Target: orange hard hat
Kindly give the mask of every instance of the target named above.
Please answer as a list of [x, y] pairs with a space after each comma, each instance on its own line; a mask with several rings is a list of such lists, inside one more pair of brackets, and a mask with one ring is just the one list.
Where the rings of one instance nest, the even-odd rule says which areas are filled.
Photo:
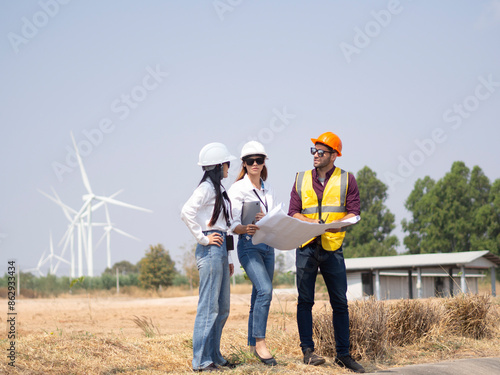
[[322, 134], [321, 134], [317, 139], [311, 138], [311, 140], [314, 144], [319, 143], [321, 143], [328, 146], [334, 150], [338, 152], [338, 156], [342, 156], [342, 143], [339, 137], [335, 134], [331, 132], [326, 132]]

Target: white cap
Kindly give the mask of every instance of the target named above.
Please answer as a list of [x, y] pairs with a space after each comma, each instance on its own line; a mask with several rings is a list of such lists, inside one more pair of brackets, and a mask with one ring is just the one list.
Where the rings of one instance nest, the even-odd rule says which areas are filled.
[[267, 159], [267, 154], [263, 145], [260, 143], [256, 141], [248, 141], [243, 147], [241, 151], [241, 159], [242, 159], [247, 156], [252, 155], [262, 155], [266, 157]]
[[199, 154], [199, 160], [198, 165], [203, 166], [207, 166], [216, 165], [238, 159], [235, 156], [231, 155], [229, 151], [225, 145], [217, 142], [213, 142], [206, 145], [202, 148]]

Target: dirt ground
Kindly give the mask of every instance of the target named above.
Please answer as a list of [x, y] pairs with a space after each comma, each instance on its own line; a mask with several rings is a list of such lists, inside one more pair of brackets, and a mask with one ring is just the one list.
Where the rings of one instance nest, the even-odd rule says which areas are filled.
[[[145, 317], [153, 322], [162, 334], [172, 334], [192, 331], [196, 314], [198, 296], [163, 298], [141, 299], [124, 296], [102, 297], [86, 297], [77, 296], [73, 297], [42, 299], [20, 299], [16, 300], [17, 320], [17, 331], [20, 336], [33, 333], [74, 334], [121, 334], [131, 337], [144, 335], [143, 331], [133, 321], [134, 317]], [[232, 294], [230, 315], [224, 329], [246, 329], [250, 300], [250, 294]], [[294, 290], [277, 290], [273, 298], [270, 317], [270, 325], [274, 314], [280, 312], [295, 313], [295, 301], [296, 295]], [[2, 325], [6, 323], [5, 316], [0, 316], [0, 321]], [[6, 333], [2, 330], [0, 337], [4, 339]]]

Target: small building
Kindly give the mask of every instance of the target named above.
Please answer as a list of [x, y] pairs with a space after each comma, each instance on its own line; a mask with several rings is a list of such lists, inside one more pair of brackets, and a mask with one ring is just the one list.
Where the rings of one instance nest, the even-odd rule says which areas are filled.
[[492, 295], [496, 296], [495, 284], [496, 278], [496, 268], [500, 266], [500, 258], [486, 250], [482, 251], [430, 254], [402, 255], [394, 256], [357, 258], [345, 259], [347, 273], [348, 289], [347, 296], [349, 300], [363, 299], [373, 295], [378, 300], [409, 298], [419, 298], [452, 296], [462, 292], [467, 293], [478, 293], [478, 279], [485, 277], [485, 270], [491, 270], [491, 287]]

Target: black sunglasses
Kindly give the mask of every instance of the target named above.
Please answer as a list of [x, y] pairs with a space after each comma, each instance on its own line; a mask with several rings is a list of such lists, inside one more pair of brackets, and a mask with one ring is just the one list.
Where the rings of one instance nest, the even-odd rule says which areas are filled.
[[319, 157], [323, 157], [325, 153], [334, 153], [337, 151], [327, 151], [318, 149], [314, 147], [311, 147], [310, 152], [311, 150], [311, 155], [315, 155], [317, 152]]
[[257, 158], [247, 158], [243, 160], [247, 165], [251, 166], [255, 163], [253, 162], [257, 162], [258, 165], [263, 165], [265, 161], [265, 158], [263, 157], [259, 157]]

